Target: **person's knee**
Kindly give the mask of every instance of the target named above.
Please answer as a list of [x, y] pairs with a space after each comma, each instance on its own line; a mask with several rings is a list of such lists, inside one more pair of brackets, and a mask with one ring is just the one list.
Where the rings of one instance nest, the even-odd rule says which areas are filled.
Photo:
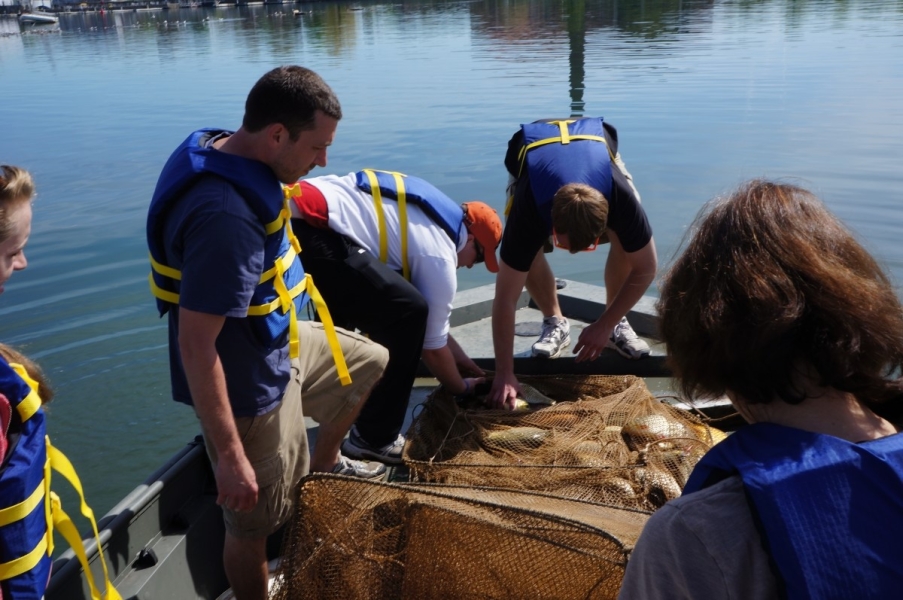
[[380, 372], [384, 371], [389, 359], [389, 352], [387, 348], [382, 345], [377, 343], [373, 343], [368, 354], [368, 362], [371, 366], [371, 368]]

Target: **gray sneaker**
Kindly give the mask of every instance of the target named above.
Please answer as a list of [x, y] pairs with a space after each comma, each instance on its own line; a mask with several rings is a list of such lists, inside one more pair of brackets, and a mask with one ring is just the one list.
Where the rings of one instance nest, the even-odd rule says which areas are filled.
[[638, 359], [650, 353], [650, 347], [645, 341], [638, 337], [624, 316], [615, 327], [606, 347], [613, 349], [623, 356], [629, 359]]
[[348, 437], [344, 441], [341, 448], [343, 453], [349, 456], [360, 459], [370, 459], [389, 464], [403, 464], [402, 455], [405, 442], [405, 437], [399, 434], [393, 442], [381, 447], [374, 447], [363, 439], [358, 432], [356, 426], [352, 426]]
[[387, 470], [384, 464], [377, 462], [365, 462], [351, 459], [343, 455], [340, 455], [340, 460], [333, 469], [331, 473], [347, 476], [355, 477], [363, 479], [377, 479], [383, 477]]
[[563, 318], [560, 319], [554, 315], [543, 320], [542, 329], [539, 339], [532, 346], [532, 355], [535, 357], [556, 358], [561, 354], [562, 350], [568, 347], [570, 342], [569, 325], [567, 319]]

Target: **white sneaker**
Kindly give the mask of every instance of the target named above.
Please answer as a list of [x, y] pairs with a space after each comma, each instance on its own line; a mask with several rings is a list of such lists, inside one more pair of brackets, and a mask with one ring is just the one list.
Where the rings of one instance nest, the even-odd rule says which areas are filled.
[[340, 454], [340, 460], [333, 469], [331, 473], [368, 480], [382, 478], [385, 474], [387, 470], [385, 464], [378, 462], [366, 462], [352, 459]]
[[557, 358], [561, 353], [564, 348], [568, 347], [570, 343], [569, 326], [567, 319], [557, 317], [553, 315], [544, 319], [543, 321], [541, 334], [538, 341], [532, 345], [532, 354], [534, 357]]
[[650, 347], [645, 341], [638, 337], [624, 316], [615, 327], [606, 347], [613, 349], [623, 356], [630, 359], [638, 359], [650, 353]]

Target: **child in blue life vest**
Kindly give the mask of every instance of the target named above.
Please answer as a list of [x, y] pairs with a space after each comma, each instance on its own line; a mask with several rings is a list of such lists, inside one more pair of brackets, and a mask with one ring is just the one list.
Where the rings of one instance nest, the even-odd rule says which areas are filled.
[[[70, 482], [81, 495], [81, 485], [68, 459], [51, 444], [47, 435], [43, 405], [51, 399], [52, 393], [40, 368], [25, 356], [0, 343], [0, 507], [0, 600], [38, 600], [43, 598], [49, 580], [55, 528], [83, 557], [84, 551], [79, 532], [50, 489], [51, 470], [57, 472]], [[0, 164], [0, 292], [13, 273], [27, 266], [24, 249], [31, 231], [32, 203], [35, 192], [32, 176], [25, 169]], [[104, 573], [104, 594], [98, 591], [89, 569], [85, 569], [92, 600], [119, 600], [120, 596], [110, 583], [101, 550], [100, 557]], [[92, 523], [95, 539], [99, 536], [93, 514], [82, 499], [82, 514]]]

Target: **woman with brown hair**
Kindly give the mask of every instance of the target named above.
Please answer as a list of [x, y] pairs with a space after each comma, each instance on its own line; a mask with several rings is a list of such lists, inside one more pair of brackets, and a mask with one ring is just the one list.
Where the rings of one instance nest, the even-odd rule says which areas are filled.
[[883, 269], [812, 193], [792, 185], [757, 180], [747, 183], [725, 200], [712, 202], [699, 218], [689, 245], [664, 277], [658, 308], [671, 366], [683, 392], [691, 399], [726, 395], [749, 424], [709, 451], [693, 472], [681, 497], [665, 505], [648, 522], [629, 562], [620, 598], [892, 598], [903, 585], [903, 567], [897, 548], [903, 532], [903, 437], [897, 433], [903, 407], [903, 308]]

